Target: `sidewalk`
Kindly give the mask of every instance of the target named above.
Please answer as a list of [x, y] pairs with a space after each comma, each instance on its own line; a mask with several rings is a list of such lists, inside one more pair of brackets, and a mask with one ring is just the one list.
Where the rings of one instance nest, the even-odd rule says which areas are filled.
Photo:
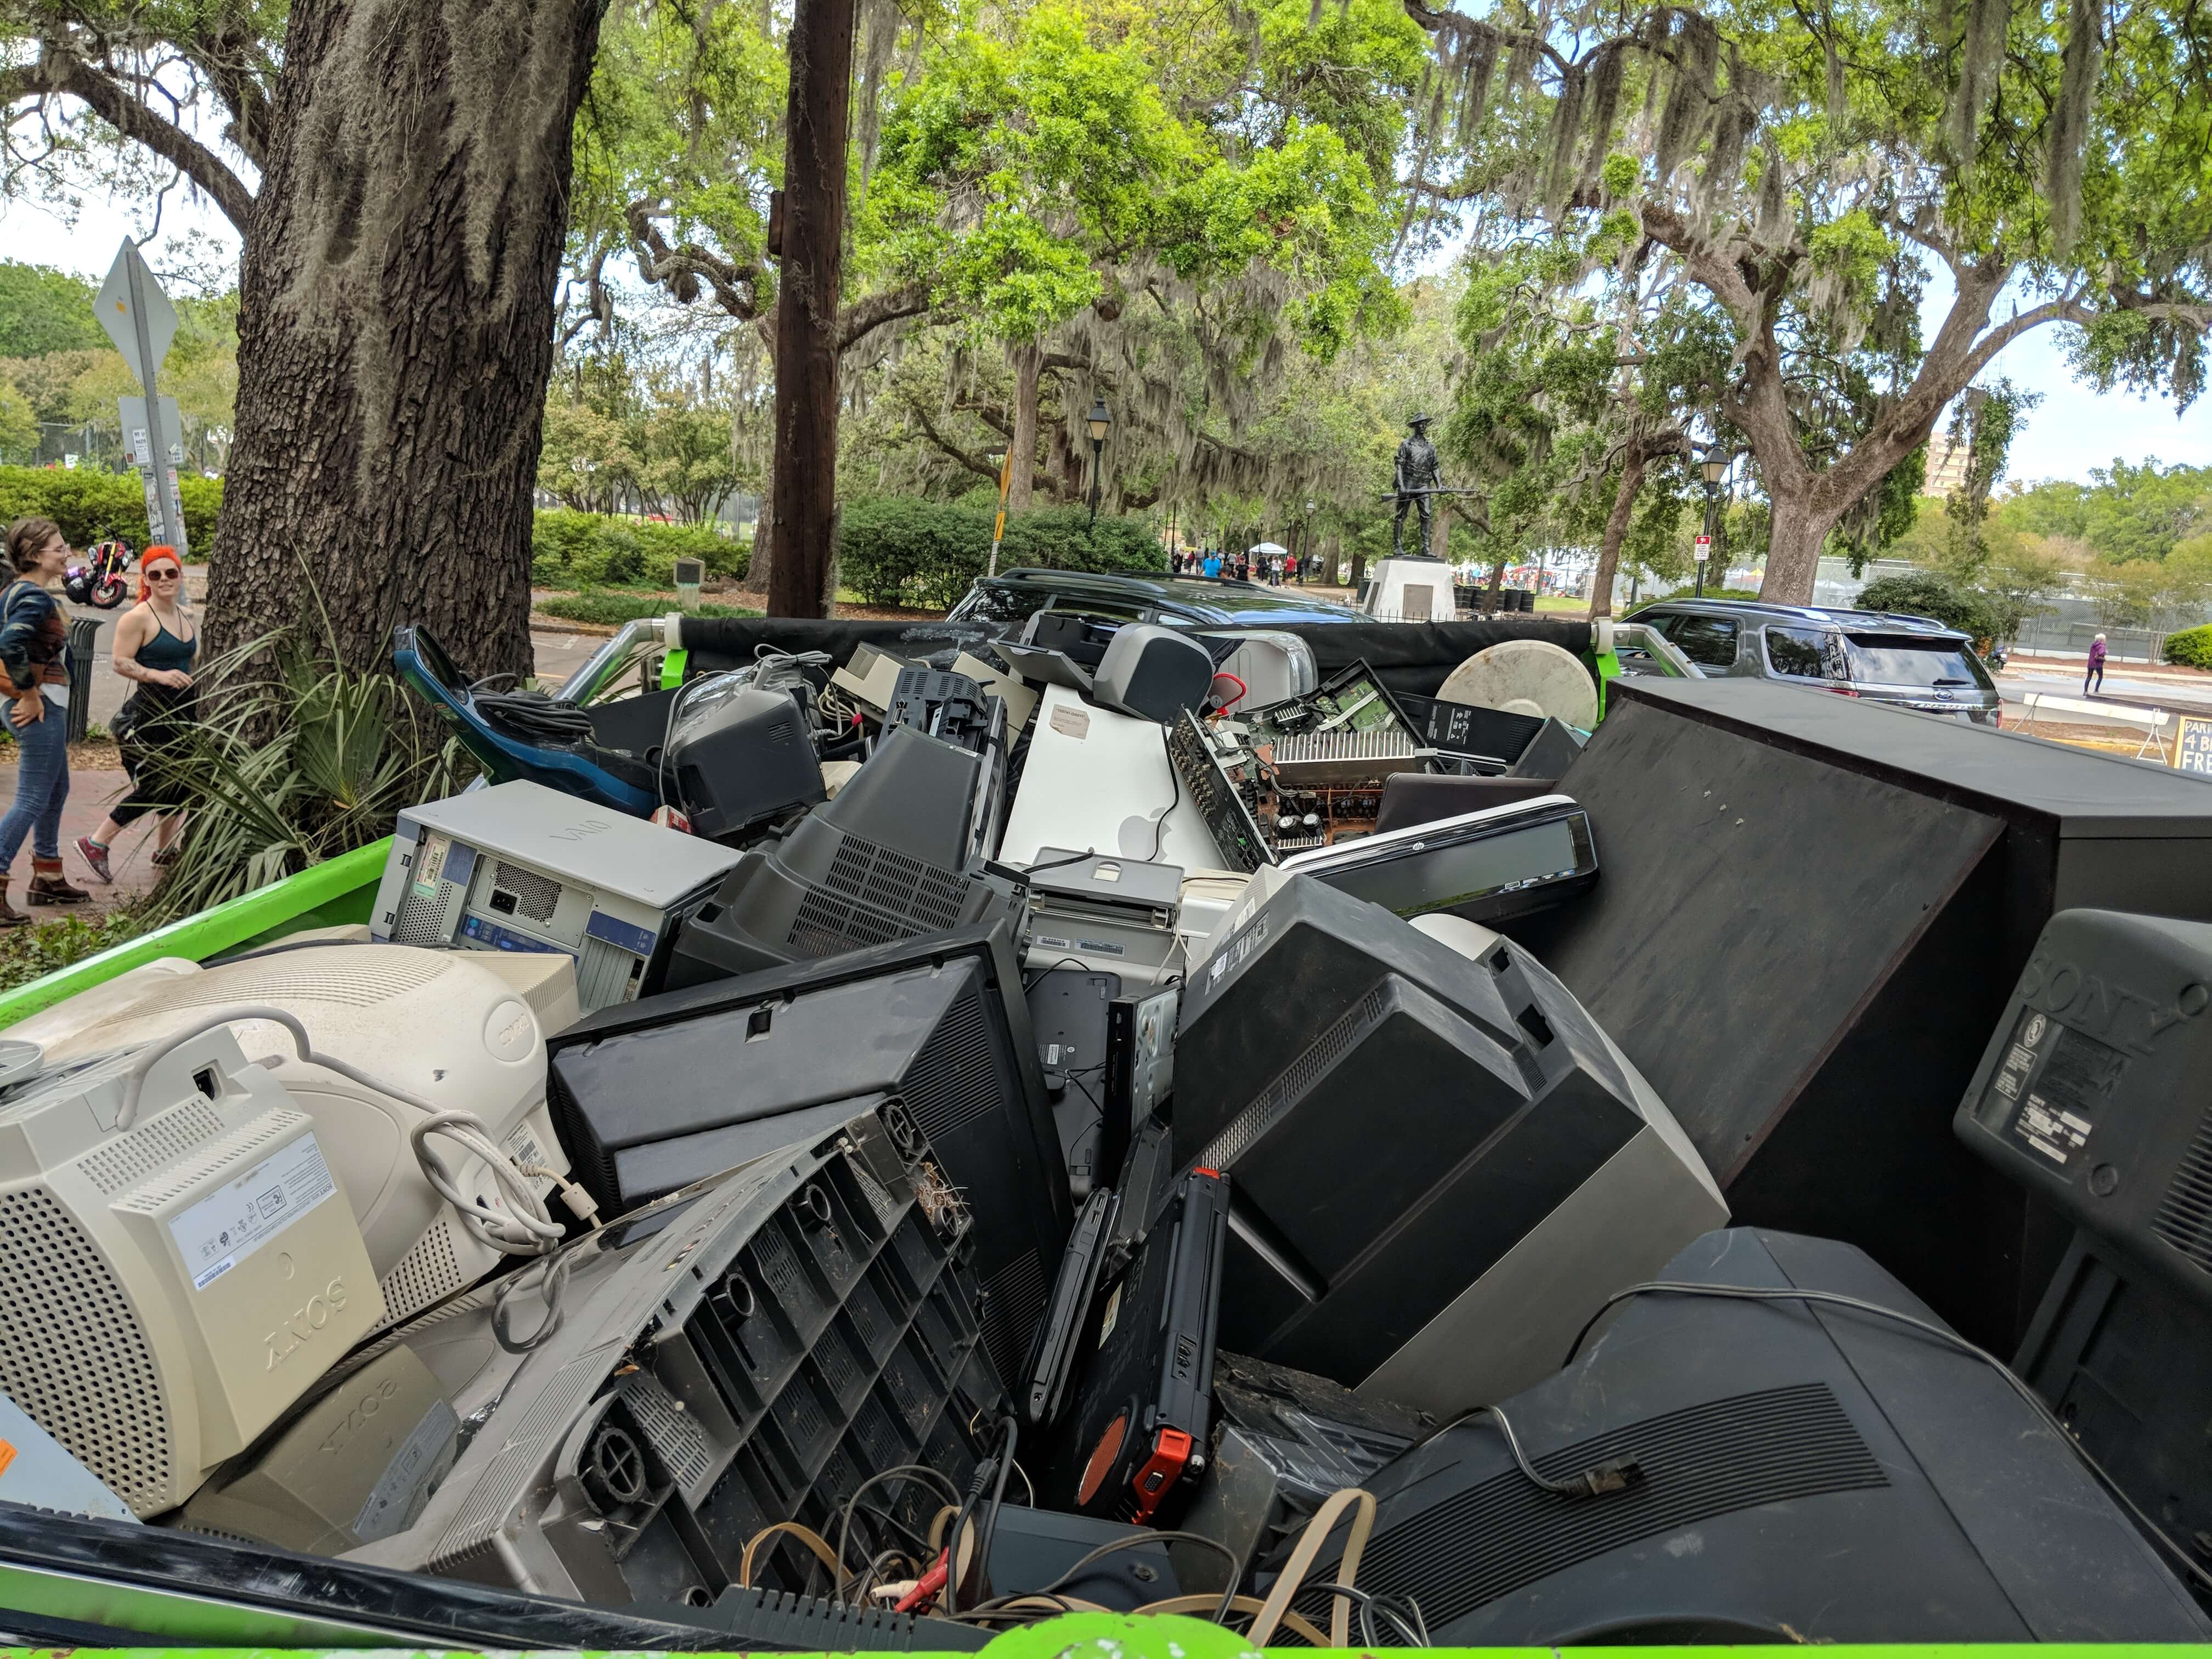
[[[93, 832], [128, 786], [128, 775], [118, 767], [80, 766], [76, 757], [81, 751], [73, 751], [70, 795], [64, 810], [60, 839], [66, 879], [93, 895], [89, 905], [35, 907], [29, 912], [38, 921], [96, 914], [150, 892], [160, 872], [151, 866], [155, 820], [150, 817], [130, 826], [111, 852], [114, 885], [106, 887], [92, 878], [72, 845], [76, 836]], [[7, 875], [9, 900], [21, 908], [32, 868], [28, 838]], [[12, 759], [0, 761], [0, 811], [14, 798], [17, 769]]]

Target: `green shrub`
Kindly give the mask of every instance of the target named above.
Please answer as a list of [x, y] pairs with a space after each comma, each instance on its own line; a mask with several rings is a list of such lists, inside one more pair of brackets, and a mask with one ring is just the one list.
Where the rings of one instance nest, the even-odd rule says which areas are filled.
[[[149, 530], [143, 485], [136, 473], [117, 474], [89, 469], [0, 467], [0, 525], [32, 515], [53, 519], [72, 546], [81, 548], [104, 538], [120, 538], [140, 550], [148, 544]], [[179, 486], [192, 562], [204, 562], [212, 550], [223, 489], [221, 480], [182, 475]]]
[[532, 582], [540, 586], [580, 588], [635, 586], [664, 589], [672, 582], [673, 562], [679, 557], [702, 558], [710, 575], [743, 577], [750, 556], [745, 544], [705, 526], [662, 525], [557, 508], [540, 510], [535, 514], [532, 540]]
[[2166, 660], [2174, 664], [2203, 669], [2212, 669], [2212, 623], [2168, 635], [2165, 642], [2164, 653]]
[[[575, 622], [598, 625], [617, 626], [627, 622], [668, 614], [678, 608], [672, 600], [657, 596], [599, 591], [555, 597], [543, 601], [534, 608], [541, 613]], [[702, 604], [690, 614], [714, 617], [753, 617], [763, 614], [757, 611], [714, 604]]]
[[[992, 506], [951, 504], [887, 495], [850, 502], [841, 514], [839, 547], [841, 580], [869, 603], [945, 609], [956, 603], [987, 569], [995, 513]], [[1028, 566], [1103, 572], [1165, 570], [1165, 551], [1151, 529], [1137, 519], [1103, 518], [1091, 526], [1086, 509], [1059, 507], [1009, 517], [1000, 553], [1000, 568]]]
[[1868, 584], [1856, 601], [1856, 608], [1902, 613], [1929, 618], [1978, 640], [1991, 639], [1997, 629], [1997, 616], [1982, 594], [1960, 586], [1948, 578], [1933, 572], [1914, 571], [1879, 579]]
[[88, 916], [71, 915], [0, 933], [0, 992], [10, 991], [146, 932], [156, 919], [142, 903], [133, 902]]

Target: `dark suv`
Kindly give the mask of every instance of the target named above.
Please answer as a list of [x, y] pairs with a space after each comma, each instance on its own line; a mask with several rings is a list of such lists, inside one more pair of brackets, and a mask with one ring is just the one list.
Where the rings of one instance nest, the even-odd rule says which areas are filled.
[[1967, 636], [1928, 618], [1894, 613], [1712, 599], [1674, 599], [1644, 606], [1628, 618], [1658, 629], [1705, 678], [1757, 678], [1956, 717], [1974, 725], [2001, 725], [2001, 696]]
[[1109, 622], [1142, 621], [1210, 629], [1279, 626], [1285, 623], [1364, 622], [1369, 619], [1348, 605], [1304, 592], [1296, 585], [1279, 586], [1191, 575], [1089, 573], [1019, 567], [978, 580], [949, 614], [948, 620], [987, 622], [1000, 629], [1017, 629], [1044, 605]]

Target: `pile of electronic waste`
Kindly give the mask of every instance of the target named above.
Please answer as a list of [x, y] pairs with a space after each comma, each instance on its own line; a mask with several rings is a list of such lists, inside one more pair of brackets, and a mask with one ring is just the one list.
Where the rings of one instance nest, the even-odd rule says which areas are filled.
[[[1130, 625], [1098, 641], [1045, 614], [986, 654], [769, 659], [661, 694], [619, 804], [538, 743], [495, 784], [404, 813], [371, 921], [211, 964], [156, 962], [33, 1018], [0, 1053], [0, 1380], [27, 1456], [0, 1498], [145, 1522], [211, 1550], [244, 1544], [663, 1617], [734, 1645], [973, 1647], [988, 1632], [1077, 1607], [1179, 1612], [1231, 1622], [1256, 1645], [1674, 1640], [2200, 1639], [2211, 1632], [2149, 1516], [2128, 1514], [2035, 1396], [1850, 1247], [1741, 1228], [1665, 1104], [1557, 978], [1493, 926], [1591, 888], [1601, 826], [1549, 787], [1575, 738], [1528, 713], [1396, 697], [1364, 667], [1322, 682], [1295, 648]], [[2015, 1010], [1961, 1128], [1999, 1163], [2063, 1168], [2081, 1054]], [[1458, 779], [1479, 809], [1394, 827], [1397, 778]], [[2212, 962], [2212, 929], [2161, 924], [2169, 956]]]

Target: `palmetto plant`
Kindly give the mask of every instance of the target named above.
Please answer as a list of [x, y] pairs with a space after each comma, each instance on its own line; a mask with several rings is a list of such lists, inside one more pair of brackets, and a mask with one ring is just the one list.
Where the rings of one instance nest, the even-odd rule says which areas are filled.
[[198, 672], [198, 706], [185, 715], [147, 722], [141, 732], [160, 750], [150, 767], [182, 795], [189, 815], [179, 855], [151, 900], [162, 921], [208, 908], [390, 835], [401, 808], [457, 792], [474, 773], [474, 764], [386, 667], [366, 668], [344, 661], [318, 596], [310, 611], [316, 636], [308, 636], [309, 617], [216, 659]]

